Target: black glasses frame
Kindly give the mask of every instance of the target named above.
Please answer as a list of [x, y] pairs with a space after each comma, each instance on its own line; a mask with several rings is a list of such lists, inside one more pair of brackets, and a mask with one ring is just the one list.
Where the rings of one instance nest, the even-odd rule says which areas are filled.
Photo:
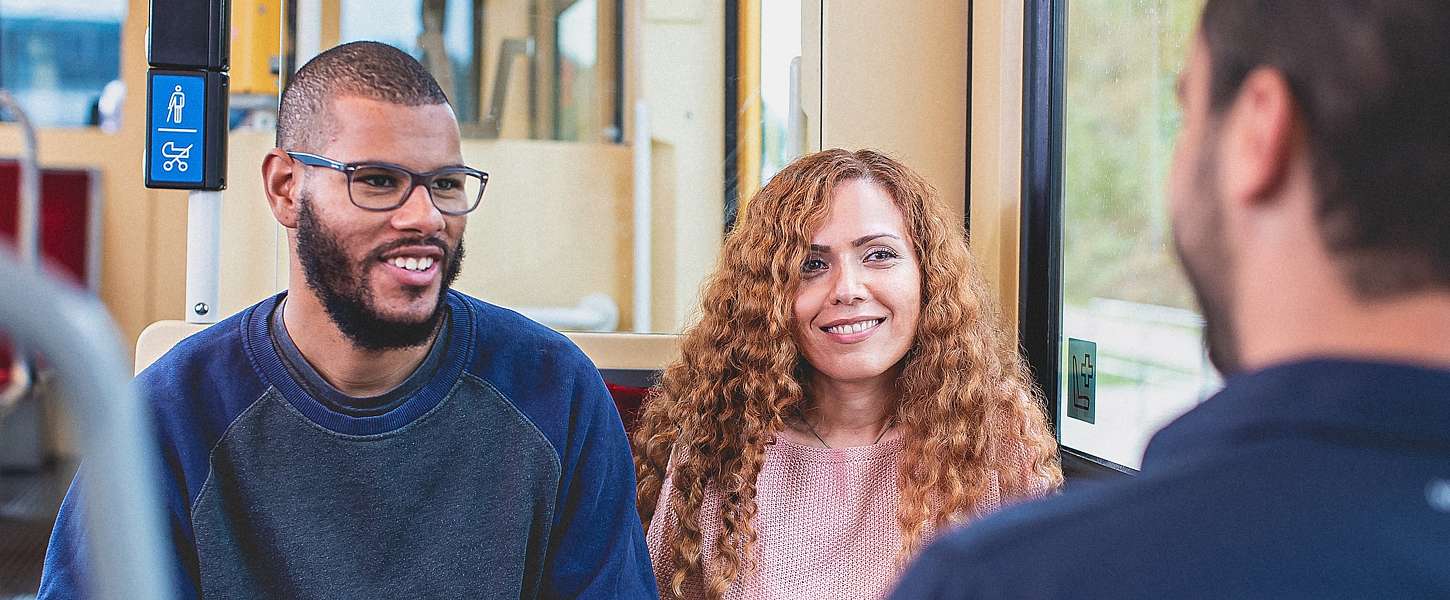
[[[424, 173], [419, 173], [393, 163], [379, 162], [345, 163], [312, 153], [289, 151], [285, 153], [294, 160], [306, 165], [327, 168], [346, 174], [349, 200], [355, 206], [361, 209], [374, 212], [385, 212], [397, 209], [405, 204], [415, 188], [421, 185], [428, 194], [431, 203], [443, 214], [453, 216], [461, 216], [473, 211], [481, 204], [481, 199], [489, 180], [489, 173], [465, 166], [451, 166]], [[383, 168], [397, 171], [408, 175], [408, 184], [395, 205], [388, 207], [371, 207], [358, 204], [352, 196], [353, 177], [356, 172], [367, 168]], [[481, 182], [478, 193], [466, 210], [458, 211], [445, 209], [438, 204], [429, 185], [437, 178], [461, 173], [478, 177]]]

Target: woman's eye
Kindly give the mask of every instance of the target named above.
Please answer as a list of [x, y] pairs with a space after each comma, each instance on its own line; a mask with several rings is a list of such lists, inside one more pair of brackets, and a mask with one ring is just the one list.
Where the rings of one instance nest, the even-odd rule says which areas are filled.
[[816, 258], [809, 258], [802, 264], [802, 271], [806, 273], [814, 273], [827, 267], [826, 263], [820, 259]]
[[867, 261], [875, 261], [890, 260], [899, 258], [898, 254], [888, 249], [877, 249], [867, 254]]

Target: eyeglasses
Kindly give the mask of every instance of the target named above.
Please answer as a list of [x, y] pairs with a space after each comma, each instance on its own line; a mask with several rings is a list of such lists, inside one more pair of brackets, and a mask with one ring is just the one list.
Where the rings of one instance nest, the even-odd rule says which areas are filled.
[[465, 166], [452, 166], [425, 173], [418, 173], [392, 163], [344, 163], [315, 154], [300, 152], [287, 152], [288, 156], [306, 165], [329, 168], [346, 174], [350, 201], [356, 206], [365, 210], [381, 212], [397, 209], [404, 204], [414, 188], [421, 185], [426, 189], [433, 204], [442, 214], [453, 216], [464, 215], [477, 208], [489, 178], [487, 173]]

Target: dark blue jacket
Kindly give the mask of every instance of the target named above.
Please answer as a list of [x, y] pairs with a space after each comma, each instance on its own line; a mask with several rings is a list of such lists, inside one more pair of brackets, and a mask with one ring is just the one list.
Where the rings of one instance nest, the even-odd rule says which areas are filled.
[[1141, 475], [1131, 480], [1085, 485], [1048, 500], [1012, 508], [939, 539], [908, 571], [892, 599], [1025, 598], [1450, 598], [1450, 372], [1392, 364], [1320, 360], [1280, 366], [1232, 378], [1225, 389], [1156, 434], [1145, 453]]
[[[632, 461], [621, 422], [596, 368], [567, 338], [511, 312], [450, 291], [448, 327], [418, 388], [378, 411], [347, 410], [316, 396], [287, 364], [270, 329], [275, 296], [185, 340], [136, 378], [155, 414], [164, 494], [180, 598], [655, 598], [655, 587], [636, 507]], [[46, 558], [40, 598], [83, 598], [86, 588], [86, 534], [78, 498], [86, 482], [79, 478], [62, 507]]]

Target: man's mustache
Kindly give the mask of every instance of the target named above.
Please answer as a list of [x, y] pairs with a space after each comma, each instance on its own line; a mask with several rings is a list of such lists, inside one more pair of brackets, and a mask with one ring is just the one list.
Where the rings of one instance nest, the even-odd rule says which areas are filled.
[[380, 260], [384, 254], [400, 248], [413, 246], [428, 245], [436, 247], [442, 251], [444, 256], [442, 261], [445, 265], [453, 252], [443, 240], [435, 236], [428, 237], [402, 238], [385, 244], [373, 250], [369, 255], [369, 260]]

